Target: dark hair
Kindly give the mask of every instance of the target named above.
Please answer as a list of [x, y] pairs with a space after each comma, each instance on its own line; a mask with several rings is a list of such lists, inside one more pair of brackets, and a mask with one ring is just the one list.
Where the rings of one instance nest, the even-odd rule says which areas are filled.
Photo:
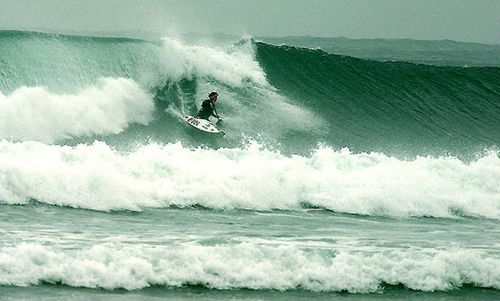
[[209, 95], [209, 97], [211, 97], [217, 95], [218, 95], [218, 93], [214, 91], [215, 92], [211, 92]]

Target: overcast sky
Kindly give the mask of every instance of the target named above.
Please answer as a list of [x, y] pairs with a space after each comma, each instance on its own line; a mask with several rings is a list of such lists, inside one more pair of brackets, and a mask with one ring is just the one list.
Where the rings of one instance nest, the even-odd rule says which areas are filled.
[[168, 34], [188, 32], [205, 33], [212, 33], [216, 32], [241, 35], [264, 36], [306, 35], [329, 37], [343, 36], [351, 38], [386, 38], [445, 39], [500, 44], [500, 0], [289, 0], [201, 0], [197, 1], [181, 0], [177, 1], [171, 0], [0, 0], [0, 29], [46, 29], [66, 31], [144, 31]]

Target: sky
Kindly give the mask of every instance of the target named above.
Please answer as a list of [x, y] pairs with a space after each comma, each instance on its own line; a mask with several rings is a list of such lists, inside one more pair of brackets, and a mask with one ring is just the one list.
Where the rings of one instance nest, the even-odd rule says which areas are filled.
[[324, 37], [373, 38], [405, 38], [429, 40], [447, 39], [461, 41], [500, 44], [500, 0], [243, 0], [46, 0], [0, 0], [0, 29], [33, 30], [48, 30], [66, 32], [117, 31], [132, 31], [153, 32], [167, 35], [171, 34], [194, 33], [222, 33], [238, 35], [249, 35], [257, 37], [273, 36], [306, 35]]

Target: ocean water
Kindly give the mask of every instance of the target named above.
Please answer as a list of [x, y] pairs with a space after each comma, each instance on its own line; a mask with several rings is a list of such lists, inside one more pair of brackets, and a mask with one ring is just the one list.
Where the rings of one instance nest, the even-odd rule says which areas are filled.
[[[443, 50], [421, 65], [422, 47], [432, 52], [443, 42], [417, 42], [414, 54], [397, 48], [383, 54], [402, 61], [371, 60], [284, 44], [276, 45], [252, 39], [232, 39], [167, 37], [158, 40], [64, 35], [0, 30], [0, 300], [336, 300], [496, 300], [500, 299], [500, 68], [488, 46], [457, 44], [469, 54], [458, 61], [456, 52]], [[224, 119], [225, 138], [206, 136], [184, 124], [182, 117], [196, 112], [207, 93], [219, 91], [218, 111]], [[371, 41], [364, 41], [366, 50], [378, 46]], [[354, 43], [346, 39], [345, 48]]]
[[326, 38], [303, 36], [291, 36], [287, 37], [275, 38], [263, 37], [259, 39], [273, 44], [284, 45], [291, 45], [310, 48], [320, 48], [329, 53], [348, 55], [361, 58], [382, 61], [404, 61], [431, 65], [448, 66], [482, 66], [486, 67], [493, 66], [500, 66], [500, 45], [458, 42], [450, 40], [427, 41], [423, 40], [399, 39], [350, 39], [341, 37], [333, 38]]

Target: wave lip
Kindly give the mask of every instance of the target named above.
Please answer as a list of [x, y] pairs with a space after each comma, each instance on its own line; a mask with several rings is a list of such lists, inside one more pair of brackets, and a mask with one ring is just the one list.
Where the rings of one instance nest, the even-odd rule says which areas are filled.
[[79, 136], [87, 136], [97, 134], [115, 134], [121, 132], [131, 123], [147, 124], [151, 120], [154, 109], [154, 103], [151, 97], [133, 80], [122, 78], [100, 78], [95, 85], [87, 88], [74, 95], [67, 94], [65, 95], [53, 94], [44, 87], [22, 87], [17, 89], [9, 95], [3, 95], [0, 91], [0, 139], [10, 139], [16, 141], [34, 140], [48, 143], [67, 138]]
[[1, 141], [0, 146], [0, 201], [5, 204], [24, 204], [34, 199], [47, 204], [97, 210], [141, 210], [148, 207], [189, 206], [200, 205], [208, 208], [266, 210], [275, 209], [300, 210], [304, 204], [344, 213], [397, 217], [426, 216], [450, 218], [460, 215], [500, 219], [499, 187], [500, 175], [500, 158], [493, 152], [473, 162], [465, 163], [453, 157], [420, 157], [409, 162], [377, 153], [365, 153], [355, 154], [346, 149], [338, 151], [322, 146], [308, 156], [288, 156], [268, 150], [257, 144], [251, 144], [247, 148], [195, 149], [188, 148], [179, 143], [163, 145], [149, 144], [129, 153], [120, 153], [101, 142], [73, 147], [49, 145], [34, 142], [16, 143]]
[[14, 247], [0, 248], [0, 285], [28, 286], [42, 283], [62, 283], [70, 286], [111, 289], [122, 288], [130, 290], [140, 289], [153, 285], [173, 286], [200, 285], [217, 289], [237, 289], [241, 288], [286, 290], [299, 289], [324, 292], [343, 291], [354, 293], [376, 292], [383, 284], [402, 285], [413, 290], [430, 291], [441, 291], [453, 289], [468, 284], [479, 287], [500, 289], [500, 257], [477, 250], [393, 250], [373, 253], [327, 250], [307, 250], [292, 246], [264, 246], [251, 243], [242, 243], [234, 245], [202, 246], [195, 244], [188, 244], [163, 247], [128, 246], [124, 247], [111, 244], [103, 244], [76, 251], [60, 251], [43, 245], [23, 243]]
[[166, 37], [162, 39], [163, 45], [163, 54], [160, 58], [165, 74], [169, 77], [177, 81], [183, 78], [211, 78], [224, 84], [236, 87], [242, 87], [248, 81], [261, 86], [268, 86], [267, 80], [264, 72], [255, 59], [255, 53], [252, 41], [243, 41], [237, 45], [222, 47], [214, 47], [199, 45], [189, 45], [172, 38]]

